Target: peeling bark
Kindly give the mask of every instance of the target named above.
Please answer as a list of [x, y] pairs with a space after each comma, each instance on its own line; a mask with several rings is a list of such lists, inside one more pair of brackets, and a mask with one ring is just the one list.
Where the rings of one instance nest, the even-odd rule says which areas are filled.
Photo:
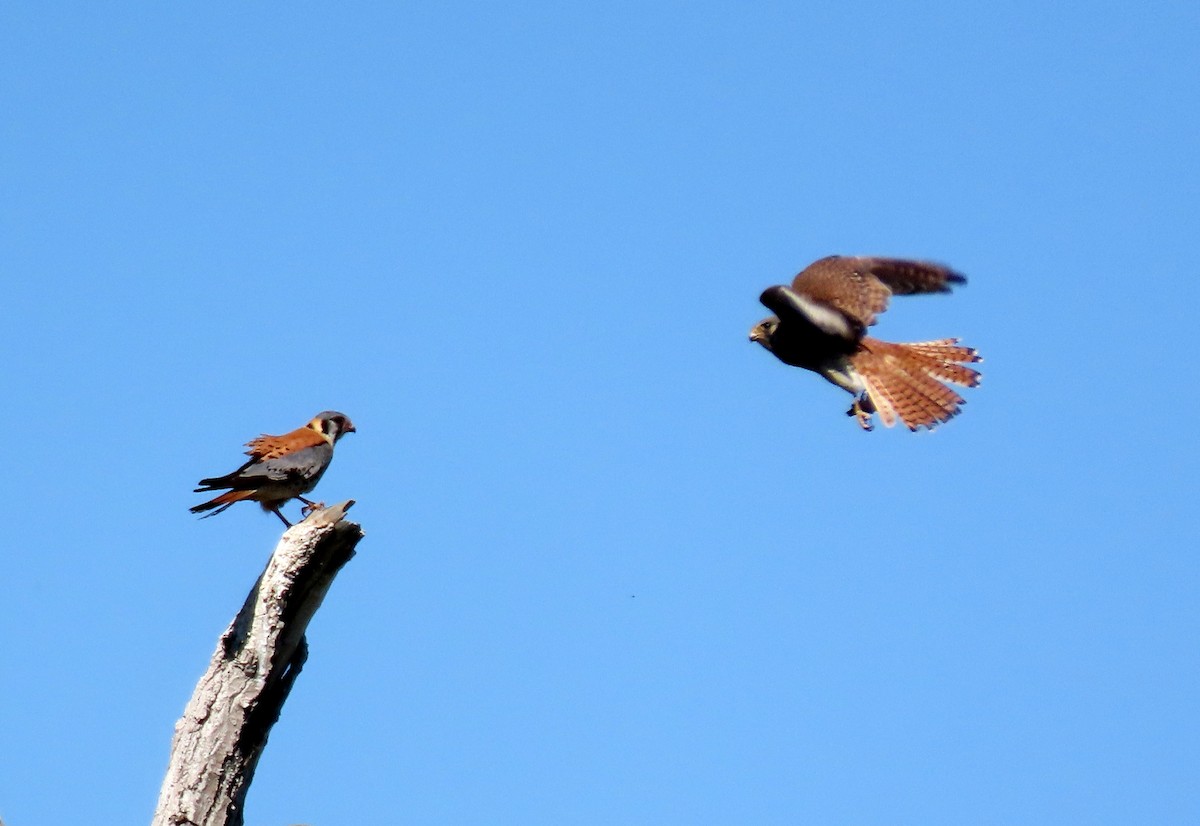
[[339, 570], [353, 555], [363, 533], [359, 525], [342, 520], [353, 499], [311, 514], [306, 520], [286, 531], [241, 609], [219, 641], [213, 657], [175, 729], [170, 759], [152, 826], [242, 826], [245, 797], [270, 732], [308, 655], [305, 631]]

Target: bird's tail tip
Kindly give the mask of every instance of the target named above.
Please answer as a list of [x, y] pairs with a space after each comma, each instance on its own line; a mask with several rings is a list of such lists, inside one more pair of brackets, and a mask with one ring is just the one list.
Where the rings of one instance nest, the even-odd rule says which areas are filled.
[[[200, 518], [206, 518], [222, 512], [230, 507], [236, 502], [245, 500], [253, 496], [253, 491], [245, 490], [230, 490], [212, 499], [189, 508], [191, 514], [205, 514]], [[199, 489], [195, 492], [204, 492]]]

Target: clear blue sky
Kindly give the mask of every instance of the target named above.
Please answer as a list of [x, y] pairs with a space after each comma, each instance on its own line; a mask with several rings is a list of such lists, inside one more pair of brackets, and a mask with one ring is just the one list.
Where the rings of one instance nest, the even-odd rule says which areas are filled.
[[[292, 428], [329, 407], [357, 422], [316, 494], [330, 502], [352, 497], [367, 536], [310, 629], [311, 658], [273, 734], [249, 798], [249, 823], [726, 824], [1200, 823], [1200, 569], [1197, 504], [1196, 236], [1200, 225], [1200, 8], [1194, 3], [487, 3], [71, 4], [0, 6], [0, 239], [6, 432], [4, 575], [0, 584], [0, 811], [11, 826], [146, 822], [152, 813], [174, 725], [217, 641], [280, 535], [277, 520], [246, 505], [204, 522], [188, 514], [196, 479], [235, 468], [247, 438]], [[875, 331], [893, 341], [959, 335], [984, 353], [986, 377], [960, 417], [935, 433], [858, 432], [841, 391], [776, 361], [746, 339], [762, 288], [833, 252], [926, 256], [965, 271], [971, 283], [953, 296], [898, 300]]]

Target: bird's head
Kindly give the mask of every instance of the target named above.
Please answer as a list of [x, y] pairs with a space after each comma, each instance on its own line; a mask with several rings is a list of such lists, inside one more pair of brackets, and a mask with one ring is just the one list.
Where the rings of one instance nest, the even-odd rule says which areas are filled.
[[749, 340], [758, 343], [768, 350], [772, 350], [772, 338], [780, 322], [778, 318], [772, 316], [756, 324], [751, 330], [749, 336]]
[[323, 411], [314, 417], [307, 426], [318, 433], [332, 445], [346, 433], [351, 432], [357, 432], [351, 420], [344, 414], [336, 411]]

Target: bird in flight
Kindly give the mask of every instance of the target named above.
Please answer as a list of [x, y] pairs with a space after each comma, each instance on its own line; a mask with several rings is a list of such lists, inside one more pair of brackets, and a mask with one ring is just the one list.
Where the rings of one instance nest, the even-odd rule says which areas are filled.
[[931, 428], [956, 416], [965, 400], [946, 383], [969, 387], [979, 384], [981, 373], [965, 365], [983, 360], [974, 349], [960, 344], [957, 338], [909, 343], [890, 343], [864, 335], [886, 309], [891, 295], [949, 293], [952, 285], [966, 284], [966, 277], [944, 266], [927, 262], [875, 257], [830, 256], [814, 262], [797, 275], [790, 286], [772, 286], [762, 293], [759, 301], [776, 314], [754, 325], [749, 336], [786, 364], [812, 370], [856, 397], [849, 411], [865, 430], [872, 430], [871, 414], [876, 413], [887, 427], [899, 421], [913, 431], [921, 427]]
[[206, 517], [220, 513], [240, 501], [257, 501], [264, 510], [273, 512], [290, 528], [291, 524], [281, 512], [279, 507], [294, 497], [305, 503], [305, 513], [319, 506], [302, 496], [314, 488], [331, 462], [336, 442], [346, 433], [356, 431], [347, 415], [334, 411], [325, 411], [318, 414], [304, 426], [285, 434], [277, 436], [264, 434], [247, 443], [249, 460], [238, 469], [224, 476], [202, 479], [196, 493], [229, 489], [211, 500], [190, 508], [192, 514], [213, 510]]

